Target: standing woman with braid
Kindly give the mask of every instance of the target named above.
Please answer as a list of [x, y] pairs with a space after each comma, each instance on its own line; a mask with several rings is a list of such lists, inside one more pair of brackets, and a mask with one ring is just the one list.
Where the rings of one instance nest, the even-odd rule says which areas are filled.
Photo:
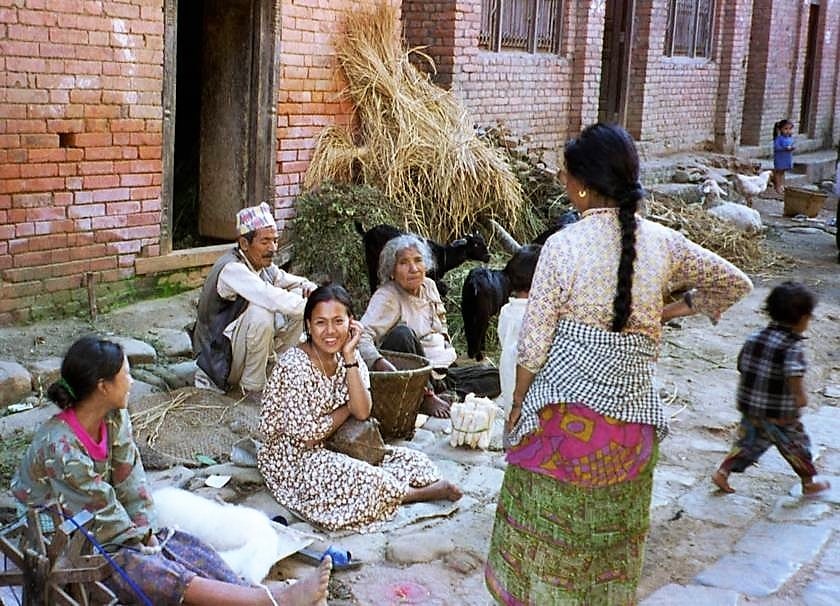
[[[568, 197], [583, 216], [579, 222], [551, 236], [544, 246], [537, 265], [519, 339], [517, 372], [512, 411], [506, 427], [507, 468], [500, 494], [485, 575], [488, 588], [500, 605], [541, 604], [634, 604], [648, 526], [653, 468], [657, 458], [659, 442], [667, 433], [666, 419], [652, 380], [664, 320], [702, 312], [715, 323], [722, 313], [751, 290], [751, 282], [737, 267], [668, 228], [636, 216], [644, 191], [639, 182], [639, 160], [632, 137], [620, 127], [594, 124], [565, 146]], [[674, 290], [691, 293], [676, 303], [665, 305], [662, 300]]]

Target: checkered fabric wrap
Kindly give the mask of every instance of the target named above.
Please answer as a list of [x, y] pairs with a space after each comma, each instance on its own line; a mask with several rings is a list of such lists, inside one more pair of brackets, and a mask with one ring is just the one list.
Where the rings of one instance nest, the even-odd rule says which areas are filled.
[[264, 228], [271, 227], [277, 228], [270, 206], [264, 202], [258, 206], [245, 208], [239, 211], [236, 216], [236, 224], [238, 233], [241, 235]]
[[660, 440], [667, 435], [668, 430], [664, 412], [653, 384], [653, 379], [657, 349], [655, 342], [647, 336], [631, 333], [613, 333], [569, 320], [561, 320], [558, 324], [554, 340], [545, 363], [536, 376], [526, 395], [520, 419], [506, 440], [508, 446], [517, 445], [524, 436], [533, 432], [539, 427], [539, 412], [544, 406], [554, 403], [581, 403], [601, 414], [621, 421], [655, 425]]
[[767, 327], [749, 337], [741, 349], [738, 359], [738, 369], [741, 374], [737, 392], [737, 404], [740, 411], [750, 416], [769, 418], [789, 419], [798, 417], [799, 413], [793, 395], [787, 386], [786, 379], [790, 377], [804, 376], [807, 366], [802, 343], [803, 337], [776, 323], [770, 323]]

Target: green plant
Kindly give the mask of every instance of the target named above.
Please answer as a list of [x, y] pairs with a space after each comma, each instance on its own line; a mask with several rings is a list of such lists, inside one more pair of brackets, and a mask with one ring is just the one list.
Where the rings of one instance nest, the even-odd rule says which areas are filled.
[[11, 479], [31, 440], [31, 434], [25, 434], [22, 432], [18, 431], [3, 438], [0, 442], [0, 486], [8, 487], [11, 481]]
[[306, 275], [317, 282], [329, 280], [341, 283], [346, 287], [352, 296], [357, 315], [361, 315], [366, 307], [369, 294], [362, 239], [355, 226], [357, 221], [365, 230], [384, 222], [402, 227], [405, 221], [398, 216], [385, 196], [377, 189], [364, 185], [353, 185], [325, 182], [319, 187], [300, 195], [296, 202], [296, 215], [292, 225], [291, 241], [294, 246], [294, 268], [296, 272]]

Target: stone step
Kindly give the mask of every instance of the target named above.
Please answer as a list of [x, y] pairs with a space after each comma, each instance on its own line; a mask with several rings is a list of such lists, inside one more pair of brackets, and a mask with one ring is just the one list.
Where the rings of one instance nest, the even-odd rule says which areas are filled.
[[793, 172], [806, 175], [810, 182], [815, 183], [827, 179], [834, 179], [837, 154], [836, 150], [822, 150], [822, 151], [809, 154], [804, 154], [800, 156], [794, 155], [794, 163]]

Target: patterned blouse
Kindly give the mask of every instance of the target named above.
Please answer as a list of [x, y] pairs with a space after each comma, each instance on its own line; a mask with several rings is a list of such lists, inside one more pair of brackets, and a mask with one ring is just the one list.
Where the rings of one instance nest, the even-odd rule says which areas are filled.
[[[585, 211], [580, 221], [551, 236], [543, 248], [536, 268], [519, 342], [518, 363], [532, 372], [537, 372], [545, 362], [559, 320], [564, 318], [609, 331], [612, 323], [620, 250], [621, 233], [617, 208], [602, 208]], [[637, 257], [634, 264], [631, 313], [624, 331], [646, 335], [659, 344], [661, 337], [661, 317], [665, 295], [678, 290], [696, 289], [693, 299], [693, 308], [716, 322], [721, 313], [751, 291], [752, 283], [742, 271], [721, 257], [689, 240], [679, 232], [637, 216], [636, 245]]]
[[112, 410], [104, 419], [108, 438], [108, 457], [102, 461], [92, 460], [81, 441], [67, 423], [55, 416], [45, 422], [37, 431], [12, 481], [11, 488], [15, 497], [26, 506], [41, 506], [57, 501], [68, 516], [86, 509], [95, 515], [91, 530], [100, 543], [122, 545], [142, 541], [156, 524], [153, 505], [139, 453], [133, 439], [130, 419], [127, 409]]

